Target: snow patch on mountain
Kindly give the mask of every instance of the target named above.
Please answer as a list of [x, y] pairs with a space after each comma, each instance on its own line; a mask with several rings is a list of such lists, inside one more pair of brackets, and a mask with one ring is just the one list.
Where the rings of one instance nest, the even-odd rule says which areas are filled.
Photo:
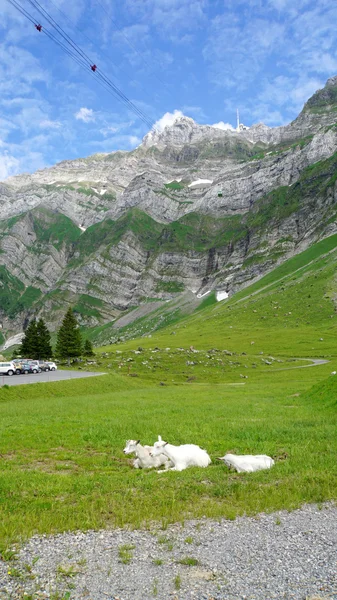
[[216, 291], [216, 299], [217, 301], [221, 301], [228, 298], [229, 296], [229, 294], [225, 291]]
[[187, 186], [192, 189], [207, 187], [211, 186], [213, 182], [213, 180], [205, 179], [199, 179], [192, 182]]

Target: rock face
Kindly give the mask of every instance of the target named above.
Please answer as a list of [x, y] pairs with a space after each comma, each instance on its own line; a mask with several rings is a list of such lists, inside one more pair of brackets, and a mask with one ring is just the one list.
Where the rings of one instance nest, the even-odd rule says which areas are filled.
[[[335, 232], [337, 148], [337, 75], [308, 100], [298, 118], [287, 126], [272, 128], [259, 124], [238, 132], [195, 123], [192, 118], [182, 117], [161, 132], [150, 131], [136, 151], [94, 155], [88, 158], [62, 162], [51, 168], [10, 178], [0, 184], [1, 219], [0, 224], [0, 319], [7, 334], [16, 333], [30, 316], [41, 314], [53, 328], [69, 303], [74, 305], [83, 324], [96, 325], [118, 317], [120, 313], [149, 299], [166, 299], [187, 290], [197, 294], [209, 289], [220, 290], [231, 294], [272, 268], [277, 263], [302, 250], [315, 240]], [[208, 185], [193, 183], [205, 179]]]

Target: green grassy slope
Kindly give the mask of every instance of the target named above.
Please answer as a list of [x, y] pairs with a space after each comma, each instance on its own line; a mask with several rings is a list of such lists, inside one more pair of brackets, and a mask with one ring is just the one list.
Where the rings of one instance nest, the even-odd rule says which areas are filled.
[[34, 230], [37, 237], [37, 243], [42, 245], [45, 244], [52, 244], [59, 250], [64, 243], [69, 246], [79, 238], [81, 234], [81, 230], [79, 228], [71, 219], [60, 213], [55, 212], [43, 207], [38, 207], [31, 212]]
[[68, 247], [80, 237], [81, 231], [77, 225], [69, 218], [62, 214], [42, 206], [40, 206], [30, 211], [23, 213], [14, 217], [0, 221], [0, 241], [4, 237], [13, 233], [14, 226], [19, 222], [29, 219], [35, 233], [36, 239], [32, 240], [32, 248], [35, 253], [39, 253], [42, 248], [46, 251], [46, 247], [49, 243], [59, 249], [65, 243]]
[[337, 234], [323, 240], [302, 253], [287, 261], [254, 284], [239, 292], [230, 299], [204, 309], [164, 330], [153, 334], [151, 339], [145, 338], [128, 342], [126, 348], [135, 348], [140, 344], [145, 347], [161, 346], [188, 347], [193, 344], [197, 349], [206, 349], [213, 346], [238, 352], [245, 352], [251, 357], [261, 352], [283, 356], [311, 357], [336, 356], [337, 348], [335, 341], [337, 329], [336, 321], [337, 317], [336, 307], [337, 289], [336, 271], [337, 267]]
[[[102, 344], [104, 340], [122, 338], [126, 339], [137, 338], [130, 347], [134, 347], [138, 344], [149, 346], [156, 342], [158, 336], [154, 332], [163, 329], [171, 324], [173, 328], [162, 332], [158, 341], [158, 345], [172, 345], [171, 331], [175, 331], [175, 344], [186, 346], [197, 343], [198, 347], [205, 348], [204, 337], [222, 348], [226, 340], [233, 338], [239, 342], [235, 344], [235, 350], [252, 351], [245, 339], [245, 331], [254, 332], [255, 337], [261, 335], [265, 340], [265, 332], [272, 337], [271, 330], [281, 330], [281, 337], [273, 338], [280, 342], [283, 338], [283, 347], [265, 347], [266, 352], [283, 353], [293, 355], [293, 346], [287, 351], [286, 347], [292, 336], [298, 341], [297, 353], [305, 350], [302, 344], [309, 332], [308, 342], [304, 356], [327, 354], [334, 351], [333, 343], [331, 348], [326, 346], [328, 337], [332, 342], [335, 329], [337, 286], [335, 275], [336, 264], [337, 235], [332, 235], [313, 245], [305, 251], [284, 262], [255, 283], [236, 293], [230, 300], [216, 304], [215, 295], [211, 294], [204, 299], [196, 310], [202, 310], [201, 314], [185, 320], [186, 310], [180, 310], [175, 300], [122, 328], [114, 329], [111, 324], [89, 330], [88, 335], [93, 341]], [[151, 342], [146, 339], [138, 340], [139, 335], [153, 334], [154, 338]], [[320, 344], [316, 344], [326, 328], [327, 338]], [[235, 336], [231, 329], [236, 326]], [[203, 309], [210, 306], [209, 311]]]
[[5, 312], [9, 312], [16, 303], [18, 299], [23, 292], [25, 287], [23, 283], [16, 277], [10, 273], [4, 265], [0, 265], [0, 305], [1, 309]]

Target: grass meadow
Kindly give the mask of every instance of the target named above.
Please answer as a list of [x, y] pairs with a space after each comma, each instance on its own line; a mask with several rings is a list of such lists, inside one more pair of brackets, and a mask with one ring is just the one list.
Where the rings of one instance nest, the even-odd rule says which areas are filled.
[[[1, 550], [35, 533], [50, 533], [71, 530], [112, 527], [150, 527], [155, 522], [165, 529], [169, 522], [203, 516], [228, 518], [284, 508], [292, 509], [306, 502], [323, 502], [337, 497], [336, 438], [337, 415], [336, 408], [337, 377], [327, 377], [330, 364], [317, 367], [265, 373], [257, 371], [254, 377], [238, 385], [227, 383], [212, 384], [202, 383], [159, 385], [153, 381], [141, 382], [126, 375], [108, 375], [91, 380], [22, 386], [0, 390], [0, 530]], [[153, 443], [159, 434], [174, 444], [193, 442], [207, 449], [213, 462], [207, 469], [192, 468], [179, 473], [159, 473], [132, 469], [130, 458], [122, 453], [127, 438], [140, 438], [143, 443]], [[276, 465], [269, 471], [250, 474], [232, 473], [215, 458], [228, 451], [239, 453], [266, 453], [275, 457]]]
[[[110, 527], [150, 527], [155, 523], [164, 529], [171, 522], [200, 517], [227, 518], [281, 509], [292, 509], [308, 502], [320, 502], [337, 499], [337, 377], [330, 374], [337, 369], [336, 293], [337, 237], [332, 236], [277, 269], [228, 301], [211, 305], [150, 336], [97, 350], [96, 363], [87, 368], [107, 372], [104, 376], [81, 380], [0, 388], [0, 549], [3, 553], [12, 544], [35, 534]], [[206, 469], [191, 468], [181, 472], [158, 473], [133, 469], [130, 457], [123, 454], [126, 439], [133, 438], [152, 445], [159, 434], [172, 444], [197, 443], [209, 452], [213, 463]], [[277, 462], [271, 470], [248, 474], [232, 473], [216, 458], [227, 453], [270, 454]], [[324, 358], [327, 363], [305, 369], [305, 358]]]

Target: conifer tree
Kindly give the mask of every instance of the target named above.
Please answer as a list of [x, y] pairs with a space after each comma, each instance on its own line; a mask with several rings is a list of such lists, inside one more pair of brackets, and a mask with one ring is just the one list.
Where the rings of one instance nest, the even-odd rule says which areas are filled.
[[92, 342], [90, 340], [86, 339], [84, 343], [83, 354], [85, 356], [93, 356], [94, 354]]
[[36, 319], [34, 318], [29, 324], [25, 332], [25, 334], [21, 344], [20, 352], [23, 357], [35, 359], [38, 354], [38, 339]]
[[21, 344], [20, 353], [22, 357], [38, 360], [51, 358], [52, 354], [52, 350], [50, 342], [50, 333], [42, 317], [37, 323], [35, 317], [29, 324], [25, 332], [25, 335]]
[[71, 306], [66, 313], [59, 330], [57, 334], [57, 341], [55, 353], [60, 358], [67, 358], [67, 359], [79, 357], [82, 353], [82, 339], [78, 324], [74, 315]]
[[41, 317], [37, 323], [38, 348], [38, 359], [47, 359], [52, 357], [52, 349], [50, 341], [50, 333], [43, 319]]

